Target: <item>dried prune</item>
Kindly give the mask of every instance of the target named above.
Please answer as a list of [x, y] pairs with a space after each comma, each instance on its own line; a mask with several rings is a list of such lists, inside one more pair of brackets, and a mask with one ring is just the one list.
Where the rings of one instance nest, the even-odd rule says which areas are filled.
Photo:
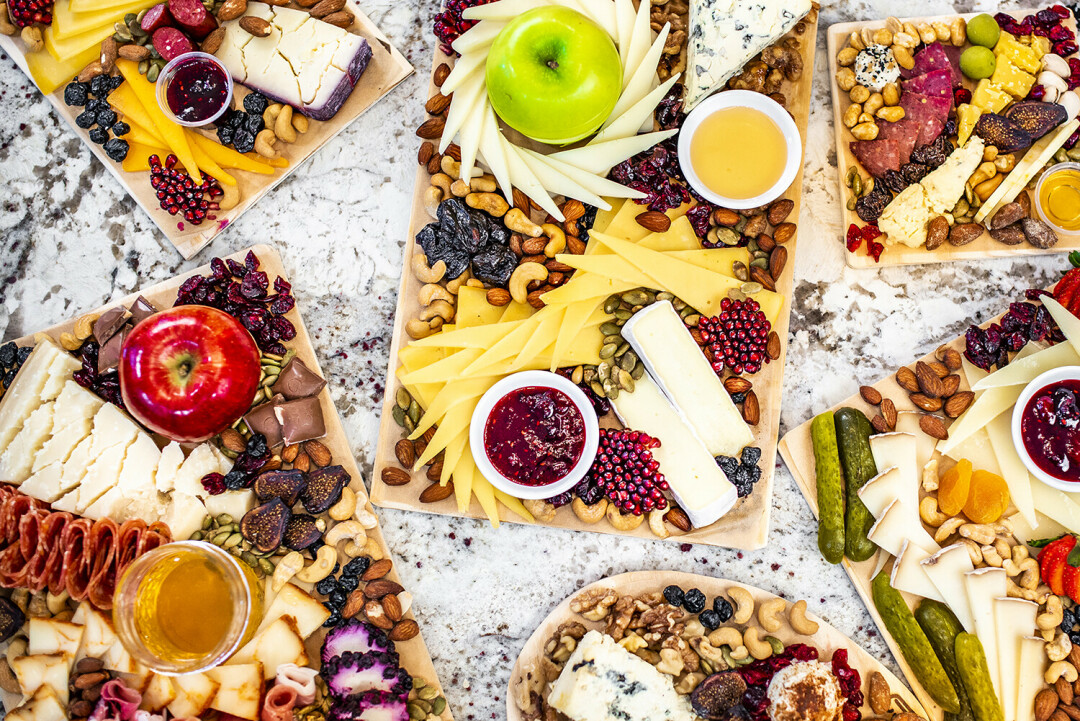
[[[469, 208], [457, 197], [440, 203], [437, 214], [437, 221], [427, 225], [416, 235], [416, 241], [424, 251], [429, 263], [444, 262], [447, 267], [446, 277], [451, 279], [459, 277], [481, 253], [487, 250], [480, 264], [481, 269], [493, 277], [503, 277], [507, 255], [489, 249], [508, 248], [510, 232], [504, 225], [483, 212]], [[504, 279], [498, 284], [506, 284]], [[517, 261], [511, 252], [510, 257]]]
[[925, 177], [930, 171], [929, 167], [920, 163], [911, 162], [901, 167], [900, 172], [908, 184], [913, 184], [917, 183]]
[[472, 257], [471, 267], [473, 276], [484, 283], [497, 286], [506, 286], [517, 264], [517, 256], [507, 246], [489, 245], [481, 250]]
[[875, 183], [875, 189], [880, 186], [894, 194], [898, 194], [910, 184], [900, 172], [892, 169], [886, 171], [882, 177]]
[[879, 185], [876, 184], [873, 190], [869, 193], [859, 198], [855, 204], [855, 208], [856, 212], [861, 219], [866, 222], [876, 222], [880, 217], [884, 209], [892, 199], [890, 193]]

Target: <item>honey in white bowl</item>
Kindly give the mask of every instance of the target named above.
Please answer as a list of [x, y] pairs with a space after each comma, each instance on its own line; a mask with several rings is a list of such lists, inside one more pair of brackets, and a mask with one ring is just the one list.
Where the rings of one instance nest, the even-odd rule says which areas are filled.
[[781, 128], [765, 112], [749, 107], [734, 106], [715, 111], [703, 119], [693, 134], [690, 144], [691, 164], [701, 183], [717, 195], [737, 200], [759, 197], [769, 191], [781, 178], [787, 164], [787, 143]]
[[1058, 228], [1070, 232], [1080, 232], [1080, 168], [1068, 163], [1068, 167], [1057, 169], [1051, 169], [1039, 183], [1037, 201], [1041, 212], [1047, 221]]

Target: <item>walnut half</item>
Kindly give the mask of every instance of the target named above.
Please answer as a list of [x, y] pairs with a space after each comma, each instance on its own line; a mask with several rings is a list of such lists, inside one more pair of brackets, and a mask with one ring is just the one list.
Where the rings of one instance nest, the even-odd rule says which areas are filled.
[[614, 590], [606, 588], [593, 588], [579, 595], [572, 600], [570, 606], [571, 611], [578, 614], [591, 621], [597, 621], [607, 618], [619, 597]]

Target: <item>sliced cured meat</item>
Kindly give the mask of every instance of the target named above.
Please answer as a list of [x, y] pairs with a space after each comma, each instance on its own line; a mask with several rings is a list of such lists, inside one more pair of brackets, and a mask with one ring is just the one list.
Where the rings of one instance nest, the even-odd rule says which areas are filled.
[[147, 533], [147, 527], [145, 522], [139, 519], [130, 519], [122, 524], [117, 532], [116, 553], [116, 570], [118, 575], [123, 573], [126, 568], [139, 554], [139, 547], [142, 542], [142, 537]]
[[35, 499], [20, 493], [16, 493], [4, 502], [0, 512], [0, 520], [3, 524], [3, 532], [6, 542], [10, 543], [19, 538], [19, 522], [26, 513], [33, 511], [46, 510], [47, 506]]
[[67, 525], [73, 518], [71, 514], [63, 512], [44, 513], [38, 528], [38, 546], [36, 554], [28, 563], [27, 580], [28, 587], [35, 592], [58, 585], [52, 577], [59, 577], [58, 570], [62, 564], [63, 556], [62, 536]]
[[905, 109], [905, 120], [916, 125], [918, 130], [915, 142], [916, 146], [926, 145], [934, 140], [942, 131], [947, 121], [952, 102], [952, 98], [929, 97], [913, 92], [903, 92], [900, 105]]
[[34, 558], [40, 552], [39, 541], [39, 534], [42, 517], [37, 510], [32, 510], [22, 515], [19, 522], [19, 533], [18, 544], [23, 557], [29, 560]]
[[950, 70], [950, 84], [954, 87], [962, 85], [962, 76], [959, 69], [959, 56], [962, 49], [946, 46], [939, 42], [936, 42], [926, 46], [920, 51], [914, 55], [914, 66], [910, 69], [901, 68], [900, 73], [902, 78], [909, 79], [931, 72], [939, 70]]
[[963, 51], [963, 48], [950, 45], [945, 45], [944, 50], [949, 62], [949, 67], [951, 74], [952, 85], [954, 88], [961, 87], [963, 83], [963, 76], [960, 67], [960, 57]]
[[919, 122], [910, 116], [906, 116], [898, 122], [879, 121], [879, 130], [878, 141], [885, 140], [891, 140], [896, 142], [898, 150], [898, 162], [900, 167], [910, 161], [911, 152], [915, 147], [919, 134]]
[[167, 543], [171, 542], [171, 534], [167, 532], [163, 533], [153, 529], [153, 526], [149, 530], [142, 535], [137, 555], [139, 556], [151, 550]]
[[77, 601], [86, 600], [90, 579], [90, 564], [88, 556], [88, 537], [90, 533], [92, 524], [88, 519], [78, 518], [67, 525], [64, 536], [64, 541], [65, 550], [61, 573], [65, 581], [66, 588], [70, 596]]
[[909, 93], [917, 93], [923, 96], [948, 99], [949, 103], [947, 110], [952, 107], [952, 88], [951, 71], [947, 68], [940, 70], [935, 70], [901, 82], [902, 95]]
[[855, 141], [850, 143], [850, 149], [864, 169], [876, 178], [880, 178], [889, 170], [898, 170], [900, 166], [899, 148], [896, 140], [878, 138], [871, 141]]
[[112, 608], [112, 598], [116, 580], [116, 558], [118, 533], [119, 529], [115, 522], [107, 518], [102, 518], [95, 522], [91, 529], [87, 544], [90, 573], [88, 597], [93, 605], [106, 610]]
[[8, 588], [20, 587], [25, 580], [27, 560], [22, 554], [20, 546], [16, 543], [8, 546], [0, 555], [0, 586]]

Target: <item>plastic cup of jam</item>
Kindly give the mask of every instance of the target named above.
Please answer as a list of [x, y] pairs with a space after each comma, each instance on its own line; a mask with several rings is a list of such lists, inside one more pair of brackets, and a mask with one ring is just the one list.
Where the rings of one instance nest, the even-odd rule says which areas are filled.
[[215, 121], [225, 113], [231, 102], [233, 91], [233, 80], [221, 61], [213, 55], [201, 52], [191, 52], [178, 56], [168, 63], [159, 75], [156, 84], [156, 98], [161, 109], [170, 120], [187, 127], [199, 127]]
[[509, 376], [498, 382], [483, 395], [473, 413], [470, 426], [470, 446], [474, 460], [483, 476], [497, 488], [520, 499], [546, 499], [569, 490], [585, 476], [595, 457], [599, 442], [599, 426], [595, 410], [583, 391], [566, 378], [546, 371], [524, 371]]
[[1016, 451], [1030, 473], [1045, 484], [1057, 489], [1070, 492], [1080, 491], [1080, 366], [1064, 366], [1046, 372], [1032, 380], [1024, 389], [1013, 408], [1011, 430]]

